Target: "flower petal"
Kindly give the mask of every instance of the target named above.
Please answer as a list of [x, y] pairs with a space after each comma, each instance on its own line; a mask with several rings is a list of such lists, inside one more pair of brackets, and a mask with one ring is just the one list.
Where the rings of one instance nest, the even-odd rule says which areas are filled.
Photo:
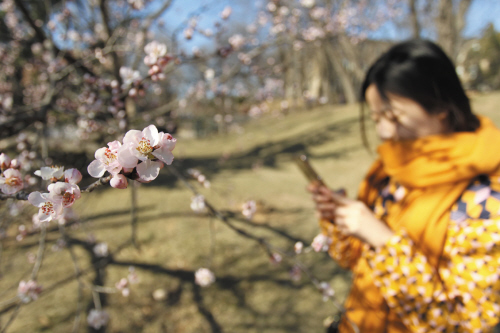
[[118, 151], [118, 161], [121, 166], [127, 168], [133, 168], [137, 165], [138, 161], [138, 159], [135, 155], [133, 151], [134, 146], [133, 142], [128, 144], [124, 144]]
[[142, 137], [142, 132], [138, 130], [129, 130], [125, 135], [123, 141], [123, 145], [130, 143], [138, 144], [138, 143]]
[[87, 170], [89, 174], [90, 175], [95, 178], [99, 178], [103, 176], [105, 172], [106, 171], [105, 166], [102, 162], [96, 159], [90, 163], [87, 169]]
[[162, 162], [147, 160], [139, 164], [138, 164], [136, 168], [139, 176], [143, 181], [149, 182], [155, 179], [158, 175], [161, 168]]
[[162, 147], [152, 152], [153, 155], [166, 164], [169, 165], [171, 164], [174, 158], [174, 156], [170, 150], [167, 147], [163, 146]]
[[150, 145], [153, 147], [159, 144], [159, 136], [157, 128], [153, 125], [149, 125], [148, 127], [144, 128], [144, 130], [142, 132], [143, 136], [150, 141]]
[[120, 142], [116, 140], [111, 142], [110, 142], [107, 144], [109, 148], [109, 149], [113, 150], [117, 150], [122, 146]]
[[39, 207], [45, 204], [46, 200], [42, 195], [40, 192], [36, 191], [31, 193], [30, 194], [28, 197], [28, 201], [33, 205], [37, 207]]

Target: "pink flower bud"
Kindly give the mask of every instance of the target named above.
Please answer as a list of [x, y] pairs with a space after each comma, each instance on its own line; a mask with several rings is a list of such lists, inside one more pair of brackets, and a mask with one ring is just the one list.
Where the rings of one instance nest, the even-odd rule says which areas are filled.
[[133, 166], [132, 168], [128, 168], [124, 167], [122, 168], [124, 173], [126, 174], [130, 173], [134, 171], [134, 170]]
[[65, 182], [73, 184], [77, 184], [81, 181], [82, 177], [82, 175], [77, 169], [73, 168], [65, 171], [64, 174]]
[[131, 88], [133, 89], [130, 89], [129, 93], [128, 93], [130, 97], [135, 97], [137, 94], [137, 89], [135, 88]]
[[13, 159], [12, 161], [11, 159], [10, 168], [16, 169], [19, 169], [20, 167], [20, 163], [17, 159]]
[[2, 170], [10, 168], [11, 160], [6, 154], [2, 153], [1, 155], [0, 153], [0, 166]]
[[127, 180], [125, 176], [121, 174], [117, 174], [112, 177], [110, 181], [110, 185], [115, 188], [122, 189], [123, 189], [127, 188], [128, 184]]

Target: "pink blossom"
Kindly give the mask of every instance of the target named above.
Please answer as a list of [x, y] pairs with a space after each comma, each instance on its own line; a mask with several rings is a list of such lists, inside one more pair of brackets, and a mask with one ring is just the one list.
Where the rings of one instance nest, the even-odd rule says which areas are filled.
[[28, 282], [23, 281], [20, 281], [18, 288], [18, 296], [21, 300], [24, 303], [28, 303], [33, 300], [37, 299], [42, 290], [42, 286], [37, 283], [37, 282], [33, 280], [29, 280]]
[[313, 240], [312, 244], [311, 245], [315, 252], [324, 252], [328, 251], [331, 240], [330, 238], [323, 234], [318, 234]]
[[209, 286], [211, 284], [215, 281], [215, 276], [213, 272], [206, 268], [199, 268], [195, 273], [195, 283], [203, 287]]
[[108, 148], [104, 147], [99, 149], [95, 152], [95, 156], [96, 160], [92, 161], [89, 165], [87, 169], [89, 174], [93, 177], [98, 178], [102, 177], [106, 171], [113, 175], [117, 174], [123, 169], [118, 160], [118, 151], [122, 144], [118, 141], [108, 142]]
[[11, 159], [6, 154], [2, 153], [0, 155], [0, 166], [1, 170], [4, 170], [9, 168], [10, 167]]
[[249, 220], [251, 220], [253, 217], [257, 209], [256, 203], [254, 200], [250, 200], [246, 202], [245, 202], [242, 207], [242, 214]]
[[129, 266], [129, 273], [127, 277], [128, 280], [130, 284], [135, 284], [139, 283], [139, 278], [135, 269], [134, 266]]
[[87, 317], [87, 324], [97, 330], [107, 325], [109, 321], [109, 315], [104, 310], [91, 309]]
[[294, 246], [294, 250], [296, 254], [298, 254], [302, 253], [303, 247], [303, 243], [299, 241], [300, 242], [296, 242]]
[[319, 285], [319, 288], [323, 295], [323, 301], [326, 302], [329, 298], [333, 297], [335, 293], [333, 289], [331, 287], [329, 283], [325, 282], [321, 282]]
[[124, 297], [128, 297], [130, 293], [130, 291], [128, 287], [129, 283], [130, 282], [126, 279], [128, 278], [123, 278], [115, 284], [115, 286], [118, 290], [122, 292], [122, 294]]
[[77, 185], [63, 182], [56, 182], [48, 186], [49, 194], [49, 198], [52, 202], [60, 204], [64, 207], [68, 207], [72, 206], [75, 201], [81, 197], [81, 193], [79, 188]]
[[140, 79], [140, 73], [137, 71], [127, 67], [121, 67], [119, 71], [119, 73], [123, 81], [123, 83], [122, 88], [126, 88], [130, 86], [135, 81]]
[[24, 185], [22, 180], [22, 176], [19, 170], [12, 169], [6, 169], [3, 174], [5, 176], [0, 176], [0, 189], [3, 193], [8, 194], [12, 194], [17, 192], [21, 190]]
[[17, 169], [19, 169], [21, 165], [20, 164], [19, 160], [17, 159], [12, 159], [11, 163], [10, 164], [10, 168]]
[[44, 180], [47, 180], [56, 181], [64, 177], [64, 167], [57, 166], [53, 166], [51, 167], [41, 167], [40, 170], [35, 171], [34, 174], [40, 177]]
[[221, 13], [220, 16], [223, 20], [226, 20], [230, 16], [232, 12], [232, 8], [230, 6], [226, 6]]
[[315, 0], [301, 0], [300, 2], [303, 7], [310, 8], [314, 6], [315, 4]]
[[152, 41], [145, 46], [144, 50], [147, 55], [144, 59], [144, 63], [149, 66], [152, 66], [157, 63], [160, 58], [166, 55], [167, 50], [167, 46], [165, 44], [159, 43], [156, 41]]
[[107, 243], [103, 243], [103, 242], [95, 245], [93, 249], [94, 254], [98, 257], [104, 257], [108, 256], [109, 252], [108, 251], [108, 247]]
[[184, 30], [184, 35], [187, 40], [190, 40], [192, 38], [194, 31], [191, 27], [188, 28]]
[[123, 189], [127, 188], [128, 187], [128, 183], [127, 179], [124, 175], [120, 174], [117, 174], [113, 176], [110, 181], [110, 186], [114, 188]]
[[228, 40], [229, 44], [236, 50], [240, 49], [245, 43], [246, 42], [244, 37], [242, 35], [238, 34], [231, 36]]
[[123, 145], [118, 151], [118, 161], [124, 168], [132, 168], [136, 167], [139, 176], [142, 181], [148, 182], [153, 180], [159, 175], [159, 170], [163, 167], [163, 163], [170, 165], [174, 158], [172, 151], [175, 147], [176, 139], [167, 133], [159, 132], [154, 125], [148, 125], [142, 132], [137, 130], [131, 130], [125, 134], [123, 141]]
[[77, 184], [81, 181], [82, 177], [82, 174], [77, 169], [73, 168], [71, 169], [69, 169], [64, 172], [64, 176], [65, 182], [72, 184]]
[[196, 196], [192, 198], [192, 202], [191, 202], [190, 206], [193, 211], [197, 213], [201, 213], [205, 211], [206, 207], [204, 197], [203, 195], [196, 195]]
[[41, 193], [37, 191], [31, 193], [28, 197], [28, 201], [33, 205], [40, 208], [38, 214], [38, 220], [41, 222], [48, 222], [54, 219], [61, 213], [63, 208], [61, 203], [56, 203], [51, 201], [48, 193]]
[[281, 263], [282, 259], [282, 256], [278, 253], [275, 252], [274, 254], [273, 252], [270, 258], [271, 263], [276, 265], [280, 263]]
[[128, 0], [128, 2], [132, 7], [132, 8], [136, 10], [140, 10], [144, 8], [144, 0]]

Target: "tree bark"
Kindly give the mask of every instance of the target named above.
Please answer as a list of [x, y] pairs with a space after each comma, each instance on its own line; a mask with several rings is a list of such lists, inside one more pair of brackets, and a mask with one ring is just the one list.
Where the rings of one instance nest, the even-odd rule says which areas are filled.
[[343, 67], [340, 54], [337, 51], [332, 43], [325, 44], [326, 51], [335, 71], [338, 76], [344, 95], [346, 103], [355, 103], [358, 101], [353, 82], [352, 81], [346, 69]]
[[412, 35], [414, 39], [420, 38], [421, 28], [420, 29], [420, 24], [418, 18], [418, 13], [416, 7], [416, 0], [409, 0], [410, 18], [412, 31]]

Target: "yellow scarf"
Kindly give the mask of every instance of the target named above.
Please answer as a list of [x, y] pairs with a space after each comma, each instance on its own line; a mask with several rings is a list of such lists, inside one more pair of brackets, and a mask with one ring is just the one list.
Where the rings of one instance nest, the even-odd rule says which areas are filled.
[[[500, 132], [489, 119], [480, 116], [481, 126], [474, 132], [461, 132], [443, 135], [434, 135], [410, 141], [393, 142], [387, 141], [378, 148], [379, 158], [372, 166], [359, 191], [359, 199], [371, 207], [381, 190], [374, 185], [388, 176], [405, 187], [407, 193], [404, 199], [392, 205], [385, 222], [395, 231], [404, 229], [433, 266], [437, 268], [441, 258], [446, 236], [451, 208], [474, 178], [482, 174], [499, 177], [500, 159]], [[359, 327], [361, 332], [375, 333], [380, 332], [408, 332], [400, 320], [387, 306], [377, 287], [373, 285], [370, 268], [365, 259], [361, 257], [354, 270], [355, 276], [351, 292], [346, 302], [347, 317]], [[344, 321], [340, 332], [352, 331]]]

